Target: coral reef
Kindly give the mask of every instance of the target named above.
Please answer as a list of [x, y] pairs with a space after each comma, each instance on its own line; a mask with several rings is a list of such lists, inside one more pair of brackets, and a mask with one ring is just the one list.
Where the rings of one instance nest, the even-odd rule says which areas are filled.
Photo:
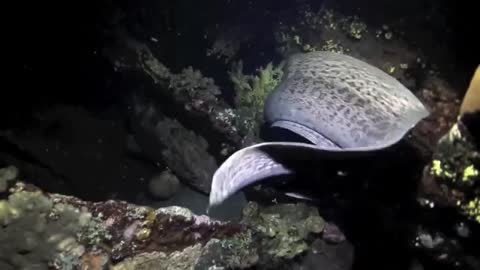
[[325, 221], [320, 217], [316, 208], [307, 206], [303, 204], [287, 204], [275, 205], [261, 209], [254, 203], [250, 203], [244, 210], [244, 221], [248, 224], [255, 226], [255, 230], [263, 234], [261, 245], [268, 254], [278, 257], [292, 258], [308, 249], [309, 245], [305, 241], [311, 233], [318, 234], [322, 232], [325, 226]]
[[243, 64], [241, 60], [233, 65], [229, 75], [234, 87], [235, 95], [235, 101], [236, 111], [238, 111], [236, 119], [237, 126], [241, 127], [240, 133], [247, 134], [251, 132], [258, 134], [258, 128], [263, 122], [263, 109], [265, 101], [270, 92], [272, 92], [281, 80], [283, 75], [283, 62], [275, 66], [272, 62], [268, 63], [265, 67], [261, 67], [257, 69], [258, 75], [247, 75], [243, 74]]
[[211, 179], [217, 167], [216, 161], [208, 151], [209, 144], [203, 137], [188, 129], [177, 120], [165, 116], [157, 108], [154, 103], [150, 102], [143, 98], [138, 97], [134, 100], [135, 104], [132, 125], [134, 129], [136, 140], [142, 149], [143, 153], [153, 161], [164, 161], [170, 170], [182, 180], [196, 189], [209, 194]]
[[187, 270], [192, 269], [192, 266], [194, 266], [196, 261], [200, 257], [202, 250], [201, 244], [198, 244], [191, 247], [188, 247], [181, 251], [176, 251], [170, 254], [168, 254], [161, 252], [155, 252], [140, 254], [134, 257], [125, 260], [112, 267], [113, 270], [148, 270], [152, 269], [179, 270]]
[[[308, 5], [304, 5], [298, 9], [299, 19], [295, 26], [281, 25], [276, 33], [277, 41], [279, 46], [278, 50], [283, 54], [289, 54], [293, 51], [300, 49], [300, 51], [307, 51], [326, 50], [343, 53], [349, 53], [351, 48], [344, 46], [352, 44], [348, 39], [358, 40], [362, 39], [362, 35], [367, 31], [367, 25], [356, 16], [345, 16], [325, 7], [315, 10]], [[320, 34], [327, 37], [317, 40], [312, 37], [312, 33]]]
[[8, 186], [8, 182], [17, 178], [18, 174], [18, 169], [14, 166], [7, 166], [9, 167], [1, 168], [0, 169], [0, 193], [4, 192], [7, 190]]
[[236, 18], [233, 18], [233, 20], [228, 22], [224, 22], [221, 24], [216, 24], [209, 27], [207, 25], [206, 34], [206, 38], [211, 45], [206, 51], [206, 55], [210, 58], [214, 58], [219, 60], [223, 60], [224, 65], [228, 65], [236, 59], [241, 49], [252, 46], [252, 42], [255, 42], [256, 35], [264, 35], [264, 32], [253, 22], [248, 22], [241, 20], [240, 21]]
[[480, 223], [480, 192], [478, 183], [480, 178], [479, 174], [480, 154], [476, 145], [472, 141], [471, 136], [459, 120], [439, 141], [436, 150], [433, 155], [431, 163], [426, 167], [423, 181], [426, 185], [424, 191], [427, 196], [432, 194], [436, 202], [449, 206], [458, 208], [460, 212], [476, 222]]
[[220, 115], [230, 108], [224, 101], [218, 98], [220, 92], [218, 87], [214, 83], [212, 79], [204, 77], [200, 72], [190, 67], [184, 69], [180, 74], [174, 74], [164, 65], [157, 59], [146, 45], [142, 44], [127, 36], [123, 36], [121, 40], [123, 43], [120, 49], [116, 49], [110, 48], [108, 52], [112, 62], [117, 67], [117, 71], [125, 71], [139, 70], [146, 73], [158, 86], [154, 90], [162, 96], [170, 98], [177, 104], [182, 107], [193, 117], [201, 117], [207, 119], [213, 130], [225, 136], [228, 141], [238, 142], [241, 140], [236, 128], [228, 120]]
[[[478, 257], [477, 240], [473, 237], [480, 227], [480, 196], [479, 181], [480, 155], [478, 146], [470, 131], [471, 126], [466, 125], [460, 115], [457, 120], [443, 136], [438, 140], [429, 163], [425, 166], [419, 186], [418, 203], [425, 210], [426, 221], [419, 222], [416, 234], [415, 246], [424, 249], [423, 253], [435, 260], [463, 269], [474, 269], [478, 261], [472, 258]], [[430, 225], [435, 221], [443, 225], [437, 227]]]
[[412, 133], [415, 144], [423, 149], [424, 155], [426, 158], [430, 158], [438, 142], [449, 130], [457, 121], [458, 109], [460, 104], [458, 95], [451, 89], [453, 89], [452, 85], [437, 75], [430, 76], [420, 86], [419, 96], [429, 109], [431, 115], [423, 121], [418, 124], [418, 128], [414, 129]]
[[[174, 96], [182, 97], [194, 101], [190, 103], [194, 110], [203, 111], [201, 110], [210, 111], [214, 108], [209, 107], [218, 102], [217, 96], [221, 94], [219, 89], [211, 78], [204, 77], [201, 72], [190, 67], [183, 69], [181, 73], [171, 75], [169, 89], [171, 89]], [[186, 110], [191, 110], [188, 106]], [[201, 107], [206, 105], [206, 107]]]
[[45, 193], [36, 187], [17, 180], [17, 184], [9, 190], [8, 198], [0, 201], [0, 265], [2, 269], [87, 269], [101, 269], [107, 265], [112, 269], [204, 269], [215, 267], [226, 269], [242, 269], [255, 266], [265, 267], [275, 264], [293, 263], [294, 258], [301, 258], [316, 238], [321, 240], [321, 233], [325, 227], [325, 223], [316, 209], [302, 204], [280, 204], [264, 208], [252, 203], [245, 208], [242, 220], [237, 223], [216, 221], [206, 216], [195, 216], [190, 210], [175, 206], [155, 209], [113, 200], [98, 202], [83, 201], [75, 197], [56, 194]]
[[72, 267], [79, 263], [81, 255], [107, 240], [109, 236], [101, 224], [97, 222], [87, 210], [63, 202], [54, 196], [50, 197], [37, 190], [31, 191], [23, 185], [17, 185], [14, 192], [5, 200], [0, 201], [0, 221], [2, 225], [0, 232], [0, 265], [2, 269], [47, 269], [49, 265], [53, 265], [59, 269], [76, 269]]
[[[129, 102], [134, 109], [131, 115], [131, 124], [136, 141], [148, 159], [155, 163], [161, 160], [183, 181], [196, 189], [205, 193], [209, 193], [211, 177], [217, 166], [215, 158], [222, 159], [246, 143], [251, 136], [247, 136], [251, 126], [255, 126], [250, 114], [244, 115], [237, 110], [228, 106], [224, 100], [219, 97], [220, 91], [212, 79], [203, 76], [201, 72], [190, 67], [184, 69], [178, 74], [173, 73], [157, 59], [146, 45], [140, 43], [129, 37], [123, 36], [121, 40], [123, 43], [117, 49], [110, 48], [109, 55], [118, 72], [127, 72], [138, 71], [147, 75], [155, 85], [143, 94], [135, 94]], [[278, 72], [271, 67], [267, 67], [260, 77], [252, 77], [251, 82], [258, 91], [265, 91], [265, 87], [272, 87], [272, 73]], [[167, 107], [171, 108], [169, 116]]]
[[423, 63], [417, 60], [421, 55], [419, 51], [412, 50], [403, 39], [399, 38], [391, 43], [392, 35], [392, 30], [389, 26], [385, 25], [379, 30], [375, 31], [374, 26], [368, 25], [360, 16], [354, 15], [346, 15], [339, 11], [332, 8], [326, 3], [317, 9], [307, 4], [299, 5], [297, 9], [297, 20], [292, 24], [279, 24], [275, 31], [275, 35], [277, 43], [277, 49], [282, 55], [287, 56], [296, 52], [304, 52], [320, 50], [326, 50], [348, 54], [366, 61], [371, 64], [380, 68], [397, 78], [407, 81], [407, 71]]

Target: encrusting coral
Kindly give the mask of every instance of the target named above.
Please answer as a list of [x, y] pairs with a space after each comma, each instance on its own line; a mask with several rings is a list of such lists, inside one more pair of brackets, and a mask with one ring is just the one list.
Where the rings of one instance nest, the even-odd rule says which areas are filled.
[[270, 62], [263, 68], [257, 69], [258, 75], [249, 75], [243, 74], [243, 62], [239, 61], [233, 65], [229, 75], [234, 87], [235, 95], [235, 103], [237, 114], [236, 125], [242, 128], [241, 133], [257, 132], [258, 127], [263, 121], [263, 111], [264, 103], [268, 95], [272, 92], [282, 79], [284, 62], [276, 65]]
[[104, 229], [101, 224], [96, 221], [88, 211], [73, 206], [53, 199], [39, 191], [29, 191], [20, 184], [15, 188], [19, 190], [9, 195], [8, 200], [0, 200], [0, 222], [2, 226], [0, 232], [0, 268], [5, 270], [12, 269], [47, 269], [49, 265], [54, 265], [59, 269], [74, 269], [71, 264], [78, 263], [79, 259], [84, 253], [86, 249], [94, 248], [104, 240], [108, 238], [108, 234]]
[[0, 193], [6, 191], [8, 186], [8, 182], [15, 179], [17, 177], [18, 173], [18, 169], [14, 166], [7, 166], [9, 167], [1, 168], [0, 169]]
[[316, 209], [302, 204], [281, 204], [268, 207], [262, 207], [254, 203], [248, 204], [243, 213], [243, 219], [238, 223], [223, 222], [211, 219], [207, 216], [197, 216], [185, 208], [174, 206], [156, 209], [134, 205], [122, 201], [88, 202], [71, 196], [45, 193], [36, 187], [15, 179], [16, 184], [8, 190], [7, 198], [0, 201], [0, 269], [5, 270], [23, 269], [27, 270], [48, 269], [72, 270], [77, 269], [103, 269], [107, 267], [114, 269], [155, 269], [160, 266], [164, 269], [212, 269], [212, 267], [222, 267], [230, 269], [246, 268], [254, 266], [269, 266], [272, 262], [279, 263], [286, 262], [304, 253], [315, 239], [319, 239], [326, 225]]

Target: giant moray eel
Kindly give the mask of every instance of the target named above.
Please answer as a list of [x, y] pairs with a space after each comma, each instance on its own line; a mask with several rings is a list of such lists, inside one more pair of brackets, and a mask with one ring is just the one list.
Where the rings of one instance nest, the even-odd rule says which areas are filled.
[[340, 159], [360, 155], [391, 146], [401, 140], [409, 130], [430, 113], [412, 92], [394, 78], [376, 67], [360, 60], [344, 54], [324, 51], [294, 54], [287, 61], [283, 78], [279, 85], [267, 98], [264, 109], [267, 126], [286, 129], [303, 137], [312, 143], [278, 141], [261, 143], [240, 149], [223, 162], [214, 174], [210, 196], [210, 206], [218, 205], [235, 193], [247, 186], [271, 177], [294, 173], [288, 163], [300, 159], [326, 158], [331, 159]]

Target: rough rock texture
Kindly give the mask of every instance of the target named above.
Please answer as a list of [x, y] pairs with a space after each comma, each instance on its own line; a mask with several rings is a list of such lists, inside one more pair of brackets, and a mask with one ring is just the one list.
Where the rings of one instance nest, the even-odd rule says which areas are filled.
[[0, 221], [2, 225], [0, 232], [0, 255], [0, 265], [2, 269], [47, 269], [47, 265], [54, 265], [59, 269], [71, 269], [80, 263], [80, 259], [85, 253], [86, 249], [95, 250], [104, 240], [108, 240], [110, 236], [101, 223], [86, 209], [63, 202], [61, 197], [44, 195], [40, 190], [30, 190], [29, 186], [17, 185], [14, 192], [5, 200], [0, 201]]
[[137, 93], [127, 102], [134, 108], [130, 113], [132, 131], [144, 153], [153, 162], [163, 160], [172, 171], [184, 181], [196, 189], [205, 193], [209, 193], [212, 176], [217, 167], [215, 158], [220, 161], [226, 156], [244, 143], [242, 130], [235, 125], [243, 122], [240, 115], [236, 114], [219, 95], [221, 94], [219, 88], [211, 78], [203, 76], [201, 72], [190, 67], [184, 69], [179, 73], [173, 73], [157, 59], [146, 45], [138, 42], [127, 36], [121, 34], [118, 48], [110, 48], [107, 52], [117, 71], [126, 74], [140, 73], [145, 85], [150, 85], [142, 94]]
[[268, 254], [282, 257], [291, 258], [308, 249], [308, 244], [304, 241], [310, 233], [319, 233], [323, 231], [325, 226], [325, 222], [318, 214], [317, 209], [293, 204], [281, 205], [275, 205], [265, 209], [259, 209], [256, 204], [251, 204], [244, 209], [245, 222], [256, 227], [256, 230], [267, 236], [261, 244], [264, 245], [264, 249]]
[[176, 269], [183, 270], [192, 269], [192, 265], [195, 265], [196, 260], [200, 257], [202, 249], [200, 244], [193, 245], [195, 246], [185, 248], [183, 251], [176, 251], [168, 255], [162, 252], [154, 252], [142, 254], [128, 259], [114, 266], [112, 269], [117, 270], [142, 270], [159, 269], [172, 270]]
[[0, 171], [0, 192], [4, 192], [7, 190], [8, 184], [9, 181], [12, 180], [16, 179], [18, 175], [18, 168], [17, 168], [14, 166], [7, 166], [9, 167], [1, 168]]
[[123, 36], [119, 41], [119, 48], [114, 49], [110, 48], [107, 53], [110, 57], [112, 62], [118, 71], [139, 71], [148, 75], [155, 85], [154, 93], [148, 93], [151, 95], [170, 99], [182, 108], [187, 117], [195, 119], [200, 119], [209, 124], [213, 131], [225, 136], [224, 140], [229, 140], [235, 142], [239, 142], [240, 138], [236, 128], [228, 116], [228, 111], [232, 109], [219, 97], [220, 91], [211, 78], [204, 77], [201, 72], [190, 67], [186, 68], [180, 73], [174, 74], [163, 64], [157, 59], [146, 45], [138, 42], [128, 36], [122, 35]]
[[455, 124], [458, 113], [458, 109], [460, 104], [458, 95], [454, 92], [451, 84], [437, 76], [433, 75], [424, 81], [420, 86], [419, 98], [423, 101], [431, 113], [431, 115], [419, 123], [417, 128], [412, 131], [412, 141], [420, 148], [424, 150], [425, 154], [429, 156], [433, 151], [439, 139]]
[[159, 162], [164, 161], [171, 170], [185, 182], [198, 190], [208, 194], [210, 190], [212, 176], [217, 168], [217, 162], [209, 152], [209, 146], [206, 140], [195, 132], [187, 128], [177, 120], [165, 116], [154, 103], [149, 102], [145, 99], [136, 98], [135, 101], [132, 124], [134, 135], [138, 144], [142, 148], [142, 153], [146, 156], [153, 162]]
[[[423, 248], [423, 252], [429, 257], [463, 269], [476, 269], [479, 263], [478, 241], [477, 236], [480, 229], [480, 196], [479, 181], [480, 155], [478, 146], [474, 141], [468, 128], [460, 118], [438, 141], [431, 160], [425, 167], [419, 187], [419, 203], [425, 210], [425, 219], [418, 225], [415, 242], [416, 247]], [[435, 222], [443, 225], [434, 226]]]
[[468, 131], [461, 121], [457, 121], [451, 128], [448, 133], [439, 140], [430, 164], [425, 169], [422, 190], [426, 196], [430, 196], [439, 203], [445, 206], [458, 208], [460, 212], [475, 222], [480, 223], [480, 190], [478, 184], [480, 180], [479, 168], [480, 166], [480, 154], [477, 146], [473, 141]]
[[293, 264], [295, 260], [303, 258], [315, 239], [321, 242], [325, 223], [316, 209], [302, 204], [280, 204], [264, 208], [252, 202], [244, 210], [244, 217], [239, 223], [223, 222], [211, 219], [207, 216], [197, 216], [187, 209], [175, 206], [156, 209], [135, 205], [120, 201], [89, 202], [70, 196], [45, 193], [31, 185], [26, 185], [15, 178], [15, 183], [0, 202], [0, 221], [2, 225], [0, 229], [0, 264], [3, 269], [87, 269], [101, 269], [109, 264], [114, 269], [211, 269], [217, 267], [225, 269], [242, 269], [257, 266], [263, 269], [276, 265]]

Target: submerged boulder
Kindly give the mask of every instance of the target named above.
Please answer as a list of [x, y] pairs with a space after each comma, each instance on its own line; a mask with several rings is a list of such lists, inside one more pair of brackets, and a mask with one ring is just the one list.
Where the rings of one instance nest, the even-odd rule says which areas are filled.
[[136, 205], [123, 201], [113, 200], [97, 202], [87, 201], [71, 196], [47, 193], [30, 184], [24, 184], [18, 179], [13, 179], [8, 192], [2, 193], [4, 199], [0, 200], [0, 265], [2, 269], [103, 269], [108, 266], [115, 270], [134, 269], [240, 269], [256, 267], [276, 269], [283, 267], [301, 264], [304, 257], [308, 255], [308, 261], [315, 255], [311, 250], [313, 243], [325, 242], [322, 233], [327, 226], [317, 209], [301, 203], [293, 204], [277, 204], [270, 206], [261, 206], [252, 202], [245, 206], [241, 222], [228, 222], [216, 220], [206, 215], [196, 215], [188, 209], [176, 206], [171, 206], [157, 209]]

